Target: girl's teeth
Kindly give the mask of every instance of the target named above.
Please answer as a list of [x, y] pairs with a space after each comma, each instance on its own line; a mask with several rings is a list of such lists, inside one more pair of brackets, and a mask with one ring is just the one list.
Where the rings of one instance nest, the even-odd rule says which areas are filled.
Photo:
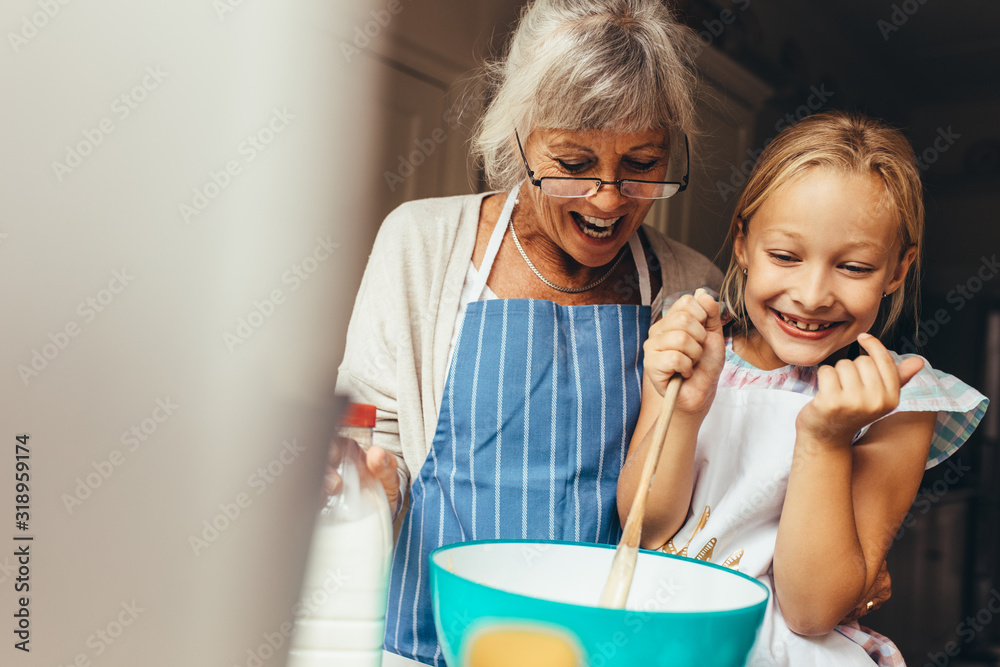
[[828, 329], [831, 325], [831, 323], [822, 324], [810, 323], [801, 323], [795, 320], [793, 320], [784, 315], [785, 314], [779, 314], [784, 321], [801, 330], [806, 331], [814, 331]]

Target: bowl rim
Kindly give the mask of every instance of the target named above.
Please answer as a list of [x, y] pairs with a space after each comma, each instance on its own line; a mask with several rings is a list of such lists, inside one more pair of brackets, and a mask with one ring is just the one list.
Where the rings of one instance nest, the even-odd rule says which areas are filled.
[[657, 550], [639, 549], [640, 553], [699, 564], [721, 570], [751, 582], [764, 592], [763, 600], [746, 605], [722, 610], [687, 611], [675, 610], [659, 610], [603, 608], [597, 605], [588, 605], [529, 596], [471, 580], [467, 577], [452, 572], [436, 562], [437, 553], [459, 548], [491, 544], [536, 544], [565, 545], [574, 547], [616, 549], [617, 545], [557, 540], [519, 539], [491, 539], [462, 541], [444, 545], [431, 551], [428, 557], [431, 576], [449, 576], [509, 595], [530, 600], [539, 600], [552, 604], [582, 609], [605, 611], [614, 613], [625, 612], [641, 614], [726, 615], [751, 611], [768, 604], [771, 596], [770, 588], [752, 576], [715, 563], [675, 554], [668, 554]]

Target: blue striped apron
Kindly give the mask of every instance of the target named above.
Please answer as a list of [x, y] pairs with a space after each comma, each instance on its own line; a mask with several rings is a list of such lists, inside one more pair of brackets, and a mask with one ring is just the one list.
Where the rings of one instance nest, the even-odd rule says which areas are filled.
[[[427, 459], [411, 485], [410, 506], [394, 550], [386, 619], [385, 650], [428, 664], [444, 664], [433, 621], [427, 557], [436, 547], [464, 540], [521, 538], [616, 543], [622, 533], [615, 502], [617, 480], [639, 412], [642, 375], [642, 348], [650, 323], [649, 271], [637, 235], [628, 242], [638, 269], [643, 305], [598, 305], [564, 306], [537, 299], [495, 299], [469, 302], [450, 364], [434, 439]], [[511, 192], [492, 235], [472, 294], [481, 295], [516, 201], [517, 188]]]

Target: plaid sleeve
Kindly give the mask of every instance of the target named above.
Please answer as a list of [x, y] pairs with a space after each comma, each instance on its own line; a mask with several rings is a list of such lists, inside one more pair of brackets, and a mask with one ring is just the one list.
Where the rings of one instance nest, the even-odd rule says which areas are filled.
[[[932, 368], [925, 358], [925, 365], [901, 390], [900, 403], [894, 412], [938, 412], [937, 421], [925, 469], [929, 469], [944, 461], [962, 446], [979, 424], [987, 409], [989, 400], [977, 390], [951, 375]], [[914, 355], [898, 355], [892, 353], [897, 362]]]
[[835, 631], [861, 646], [873, 661], [873, 667], [906, 667], [902, 654], [893, 642], [883, 635], [859, 625], [857, 620], [849, 624], [836, 626]]

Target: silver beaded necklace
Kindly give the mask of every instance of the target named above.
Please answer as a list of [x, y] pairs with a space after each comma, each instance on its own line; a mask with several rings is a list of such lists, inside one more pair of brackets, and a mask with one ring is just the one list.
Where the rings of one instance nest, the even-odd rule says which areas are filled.
[[541, 274], [528, 257], [520, 244], [513, 225], [513, 215], [509, 223], [510, 231], [515, 245], [519, 253], [533, 273], [545, 284], [551, 288], [564, 293], [579, 293], [591, 290], [605, 281], [613, 273], [624, 257], [626, 248], [624, 247], [619, 251], [617, 259], [608, 271], [601, 277], [595, 281], [582, 287], [576, 288], [569, 288], [558, 285], [548, 280]]

